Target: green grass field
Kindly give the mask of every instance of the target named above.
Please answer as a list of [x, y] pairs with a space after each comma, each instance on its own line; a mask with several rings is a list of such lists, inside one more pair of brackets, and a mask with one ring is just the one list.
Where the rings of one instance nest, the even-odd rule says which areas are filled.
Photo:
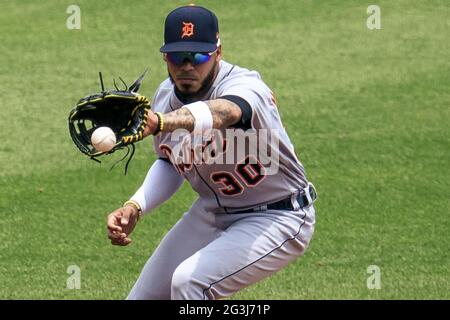
[[[449, 201], [450, 179], [449, 151], [450, 147], [450, 4], [447, 0], [425, 1], [376, 1], [381, 9], [381, 30], [368, 30], [366, 8], [373, 2], [339, 0], [321, 1], [248, 1], [197, 1], [213, 10], [219, 18], [225, 60], [258, 71], [277, 96], [283, 121], [311, 180], [318, 190], [316, 234], [305, 256], [272, 277], [235, 295], [231, 299], [450, 299]], [[174, 198], [140, 222], [132, 237], [134, 241], [129, 247], [112, 247], [106, 236], [105, 217], [138, 189], [155, 156], [149, 139], [139, 143], [128, 176], [123, 175], [123, 165], [109, 172], [110, 166], [122, 155], [114, 154], [98, 164], [84, 157], [68, 137], [67, 115], [80, 97], [99, 90], [98, 71], [102, 71], [108, 87], [112, 87], [112, 78], [120, 76], [131, 83], [147, 66], [151, 70], [140, 91], [149, 97], [168, 74], [160, 55], [165, 15], [175, 7], [189, 3], [184, 1], [134, 1], [125, 7], [123, 1], [97, 1], [15, 0], [0, 2], [1, 49], [0, 56], [1, 108], [0, 155], [0, 204], [1, 222], [0, 245], [0, 299], [124, 299], [131, 288], [145, 262], [164, 235], [196, 197], [187, 184]], [[72, 3], [81, 7], [81, 30], [66, 29], [67, 8]], [[81, 290], [69, 290], [66, 285], [70, 264], [81, 268]], [[377, 265], [381, 271], [381, 289], [369, 289], [367, 267]]]

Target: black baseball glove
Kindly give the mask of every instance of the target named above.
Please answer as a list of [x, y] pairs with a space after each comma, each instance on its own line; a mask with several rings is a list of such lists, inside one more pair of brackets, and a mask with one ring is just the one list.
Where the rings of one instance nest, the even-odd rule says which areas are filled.
[[[133, 149], [130, 157], [127, 162], [125, 173], [130, 160], [134, 153], [134, 143], [143, 139], [143, 133], [147, 123], [147, 113], [151, 106], [149, 100], [144, 96], [137, 93], [146, 72], [144, 72], [128, 89], [125, 84], [125, 90], [119, 90], [115, 82], [116, 90], [104, 90], [102, 78], [100, 72], [100, 79], [103, 92], [87, 96], [79, 100], [75, 107], [70, 113], [68, 120], [69, 124], [69, 131], [73, 141], [80, 151], [95, 160], [99, 156], [112, 153], [117, 150], [127, 147], [128, 151], [124, 158], [128, 156], [130, 145]], [[99, 127], [110, 127], [115, 134], [116, 138], [116, 143], [111, 150], [104, 152], [95, 149], [91, 141], [91, 134]]]

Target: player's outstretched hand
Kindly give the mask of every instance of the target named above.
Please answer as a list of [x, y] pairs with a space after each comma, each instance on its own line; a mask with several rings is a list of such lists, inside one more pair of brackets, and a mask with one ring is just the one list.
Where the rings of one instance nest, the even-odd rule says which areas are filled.
[[131, 233], [134, 229], [138, 220], [138, 211], [131, 206], [126, 206], [116, 210], [107, 216], [107, 221], [108, 237], [113, 245], [117, 245], [124, 246], [128, 245], [132, 241], [129, 237]]

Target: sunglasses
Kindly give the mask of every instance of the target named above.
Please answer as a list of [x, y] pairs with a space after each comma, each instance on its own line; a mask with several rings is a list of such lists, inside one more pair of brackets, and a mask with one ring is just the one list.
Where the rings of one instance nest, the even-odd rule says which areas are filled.
[[185, 60], [187, 60], [193, 65], [199, 65], [208, 62], [211, 58], [211, 56], [217, 51], [215, 51], [210, 53], [190, 52], [177, 52], [165, 53], [165, 55], [168, 61], [175, 65], [180, 66], [184, 64]]

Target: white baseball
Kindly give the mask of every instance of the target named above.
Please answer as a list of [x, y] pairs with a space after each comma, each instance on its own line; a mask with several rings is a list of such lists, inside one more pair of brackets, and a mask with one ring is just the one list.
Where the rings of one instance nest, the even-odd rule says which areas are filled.
[[92, 133], [91, 140], [92, 145], [94, 146], [97, 151], [103, 152], [107, 152], [111, 150], [114, 146], [116, 143], [116, 137], [113, 131], [108, 127], [99, 127]]

